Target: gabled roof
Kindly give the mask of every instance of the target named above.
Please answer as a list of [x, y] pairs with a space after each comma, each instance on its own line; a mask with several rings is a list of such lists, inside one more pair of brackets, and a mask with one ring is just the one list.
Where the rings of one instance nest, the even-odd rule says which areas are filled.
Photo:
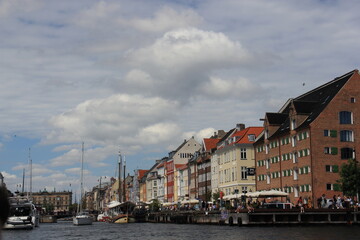
[[218, 141], [217, 145], [218, 149], [220, 145], [222, 145], [223, 142], [227, 140], [225, 139], [228, 139], [232, 133], [237, 129], [235, 128], [234, 128], [230, 130]]
[[139, 168], [138, 173], [138, 178], [139, 180], [149, 171], [147, 170], [140, 170]]
[[[354, 70], [339, 77], [338, 77], [331, 81], [297, 97], [291, 100], [290, 103], [285, 106], [281, 109], [282, 113], [288, 114], [290, 111], [290, 107], [293, 105], [297, 114], [303, 114], [308, 115], [307, 119], [303, 123], [296, 128], [299, 129], [308, 127], [310, 123], [314, 121], [326, 107], [329, 103], [336, 95], [339, 91], [353, 75], [353, 74], [358, 73], [357, 69]], [[287, 133], [290, 129], [290, 123], [289, 118], [286, 118], [280, 126], [279, 128], [270, 138], [276, 137], [276, 136]]]
[[204, 150], [207, 152], [210, 152], [211, 150], [216, 148], [217, 147], [217, 143], [218, 143], [220, 139], [212, 138], [204, 138], [203, 141]]
[[264, 129], [263, 127], [249, 127], [239, 131], [235, 132], [232, 136], [236, 136], [240, 138], [234, 143], [237, 144], [251, 144], [255, 142], [256, 141], [249, 141], [249, 135], [255, 135], [254, 140], [259, 136]]

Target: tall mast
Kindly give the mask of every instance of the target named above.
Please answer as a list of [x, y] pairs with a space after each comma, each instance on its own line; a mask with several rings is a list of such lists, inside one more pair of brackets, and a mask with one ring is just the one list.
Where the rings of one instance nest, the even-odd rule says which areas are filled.
[[29, 193], [30, 200], [32, 197], [32, 165], [31, 152], [31, 148], [29, 148], [29, 161], [30, 177], [30, 191], [29, 189], [30, 195]]
[[22, 194], [24, 194], [25, 178], [25, 167], [23, 170], [23, 175], [22, 188]]
[[126, 199], [126, 194], [125, 190], [126, 191], [125, 187], [126, 187], [125, 183], [126, 173], [126, 160], [124, 155], [123, 166], [123, 199], [125, 203]]
[[82, 142], [82, 148], [81, 163], [81, 183], [80, 188], [81, 186], [80, 192], [81, 190], [80, 195], [80, 213], [82, 210], [83, 190], [83, 169], [84, 153], [84, 142]]
[[118, 198], [119, 202], [122, 202], [122, 198], [121, 185], [121, 172], [122, 158], [120, 150], [119, 152], [118, 167]]

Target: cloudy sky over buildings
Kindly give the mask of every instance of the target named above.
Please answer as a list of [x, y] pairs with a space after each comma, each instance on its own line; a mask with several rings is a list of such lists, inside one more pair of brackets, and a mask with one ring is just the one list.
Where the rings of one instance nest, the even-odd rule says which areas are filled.
[[0, 169], [9, 188], [14, 191], [22, 181], [22, 173], [24, 168], [28, 171], [29, 147], [33, 165], [33, 189], [75, 190], [78, 182], [81, 156], [81, 142], [85, 142], [85, 163], [87, 186], [95, 185], [100, 176], [114, 176], [119, 149], [126, 157], [130, 174], [137, 168], [146, 169], [181, 144], [184, 139], [194, 136], [200, 140], [211, 135], [217, 129], [229, 130], [239, 123], [244, 123], [248, 126], [261, 126], [265, 112], [277, 112], [288, 98], [295, 97], [354, 69], [359, 67], [360, 37], [359, 1], [316, 0], [295, 1], [275, 0], [250, 0], [246, 1], [218, 0], [112, 0], [107, 1], [85, 0], [72, 1], [42, 0], [0, 0], [0, 28], [2, 37], [0, 41], [0, 107]]

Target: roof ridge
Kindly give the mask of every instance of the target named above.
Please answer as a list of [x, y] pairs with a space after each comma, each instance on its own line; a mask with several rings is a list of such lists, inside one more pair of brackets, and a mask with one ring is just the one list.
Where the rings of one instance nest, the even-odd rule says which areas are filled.
[[354, 74], [354, 73], [359, 71], [356, 69], [353, 70], [341, 76], [334, 78], [333, 80], [322, 85], [303, 94], [295, 98], [292, 99], [295, 100], [299, 100], [299, 99], [304, 97], [305, 96], [317, 91], [322, 88], [326, 87], [338, 81], [339, 81], [344, 78], [349, 76], [350, 75]]

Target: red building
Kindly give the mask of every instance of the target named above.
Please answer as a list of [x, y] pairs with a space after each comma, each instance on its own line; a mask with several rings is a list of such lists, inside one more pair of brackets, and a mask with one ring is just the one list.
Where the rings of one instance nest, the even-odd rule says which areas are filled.
[[266, 190], [273, 189], [282, 190], [290, 193], [290, 199], [294, 204], [299, 197], [311, 199], [313, 205], [316, 206], [316, 200], [324, 193], [328, 199], [335, 195], [342, 194], [341, 187], [337, 182], [341, 165], [351, 158], [360, 157], [355, 148], [359, 148], [360, 118], [360, 78], [358, 70], [354, 70], [302, 95], [287, 101], [283, 107], [276, 113], [266, 113], [264, 121], [264, 132], [254, 145], [256, 150], [256, 182], [257, 190]]

